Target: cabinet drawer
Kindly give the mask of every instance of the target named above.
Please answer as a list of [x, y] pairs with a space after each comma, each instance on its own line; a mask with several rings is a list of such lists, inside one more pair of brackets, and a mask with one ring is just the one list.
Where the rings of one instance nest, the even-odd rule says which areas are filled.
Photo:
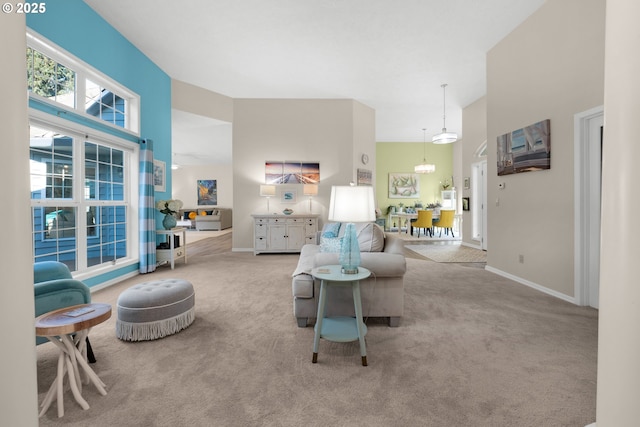
[[266, 237], [267, 235], [267, 228], [268, 228], [266, 224], [256, 224], [255, 227], [255, 236], [258, 237]]
[[255, 250], [266, 250], [267, 246], [267, 241], [266, 237], [255, 238]]
[[[160, 262], [171, 261], [171, 249], [156, 249], [156, 261]], [[184, 256], [184, 247], [180, 247], [173, 250], [174, 256], [174, 261], [180, 257]]]

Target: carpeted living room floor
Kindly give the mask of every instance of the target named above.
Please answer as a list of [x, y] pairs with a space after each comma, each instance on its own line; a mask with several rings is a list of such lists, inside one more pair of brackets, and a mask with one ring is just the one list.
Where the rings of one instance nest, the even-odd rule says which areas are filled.
[[[40, 426], [456, 426], [585, 426], [595, 421], [597, 330], [597, 310], [567, 303], [488, 272], [473, 263], [439, 263], [408, 253], [405, 281], [405, 314], [399, 328], [390, 328], [378, 319], [368, 319], [367, 349], [369, 366], [361, 367], [357, 343], [333, 343], [321, 340], [318, 363], [311, 364], [313, 327], [298, 328], [292, 311], [291, 278], [298, 255], [258, 255], [231, 252], [231, 233], [188, 244], [188, 263], [177, 262], [175, 270], [162, 266], [152, 274], [139, 276], [93, 294], [93, 301], [113, 304], [114, 316], [91, 331], [90, 338], [98, 362], [92, 366], [107, 386], [108, 395], [102, 396], [89, 384], [82, 391], [91, 408], [83, 412], [68, 390], [65, 394], [65, 416], [58, 420], [54, 404], [40, 420]], [[190, 280], [196, 291], [196, 320], [188, 329], [160, 340], [134, 343], [119, 341], [115, 336], [115, 303], [120, 292], [142, 281], [173, 277]], [[37, 346], [39, 403], [55, 376], [57, 356], [52, 344]]]

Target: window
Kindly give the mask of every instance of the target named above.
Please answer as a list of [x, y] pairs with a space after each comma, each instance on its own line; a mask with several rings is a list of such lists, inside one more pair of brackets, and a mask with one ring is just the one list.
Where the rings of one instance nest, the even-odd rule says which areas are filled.
[[73, 57], [32, 31], [28, 29], [26, 58], [27, 64], [27, 76], [28, 90], [31, 98], [69, 108], [76, 113], [105, 122], [112, 126], [130, 131], [137, 135], [139, 134], [139, 96], [78, 59]]
[[27, 80], [29, 92], [33, 93], [48, 99], [62, 104], [75, 109], [75, 87], [76, 73], [72, 70], [57, 62], [43, 54], [27, 46]]
[[104, 264], [111, 265], [122, 259], [131, 258], [129, 241], [132, 232], [127, 225], [130, 212], [131, 186], [126, 172], [134, 157], [133, 150], [127, 150], [107, 141], [97, 141], [73, 130], [62, 133], [49, 126], [32, 123], [30, 130], [30, 161], [33, 250], [34, 262], [53, 260], [67, 264], [71, 271], [80, 271]]

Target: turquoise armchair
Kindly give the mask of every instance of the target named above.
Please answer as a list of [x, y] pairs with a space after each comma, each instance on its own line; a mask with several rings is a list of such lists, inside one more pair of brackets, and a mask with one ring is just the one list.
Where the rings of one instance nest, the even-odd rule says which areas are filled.
[[[90, 288], [79, 280], [73, 279], [70, 271], [66, 265], [60, 262], [52, 261], [45, 261], [34, 264], [34, 283], [35, 305], [35, 315], [39, 316], [45, 313], [58, 309], [80, 304], [86, 304], [91, 302], [91, 297]], [[94, 363], [95, 359], [89, 342], [87, 337], [87, 354], [89, 362]], [[43, 337], [36, 337], [36, 345], [48, 342], [47, 338]]]

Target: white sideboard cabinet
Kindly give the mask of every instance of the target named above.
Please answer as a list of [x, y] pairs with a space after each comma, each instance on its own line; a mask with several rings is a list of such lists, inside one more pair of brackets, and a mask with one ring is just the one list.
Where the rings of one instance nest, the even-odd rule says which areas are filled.
[[315, 243], [318, 229], [318, 215], [310, 214], [305, 215], [303, 214], [281, 215], [277, 214], [253, 214], [254, 222], [254, 254], [265, 253], [299, 253], [303, 245], [307, 243]]

